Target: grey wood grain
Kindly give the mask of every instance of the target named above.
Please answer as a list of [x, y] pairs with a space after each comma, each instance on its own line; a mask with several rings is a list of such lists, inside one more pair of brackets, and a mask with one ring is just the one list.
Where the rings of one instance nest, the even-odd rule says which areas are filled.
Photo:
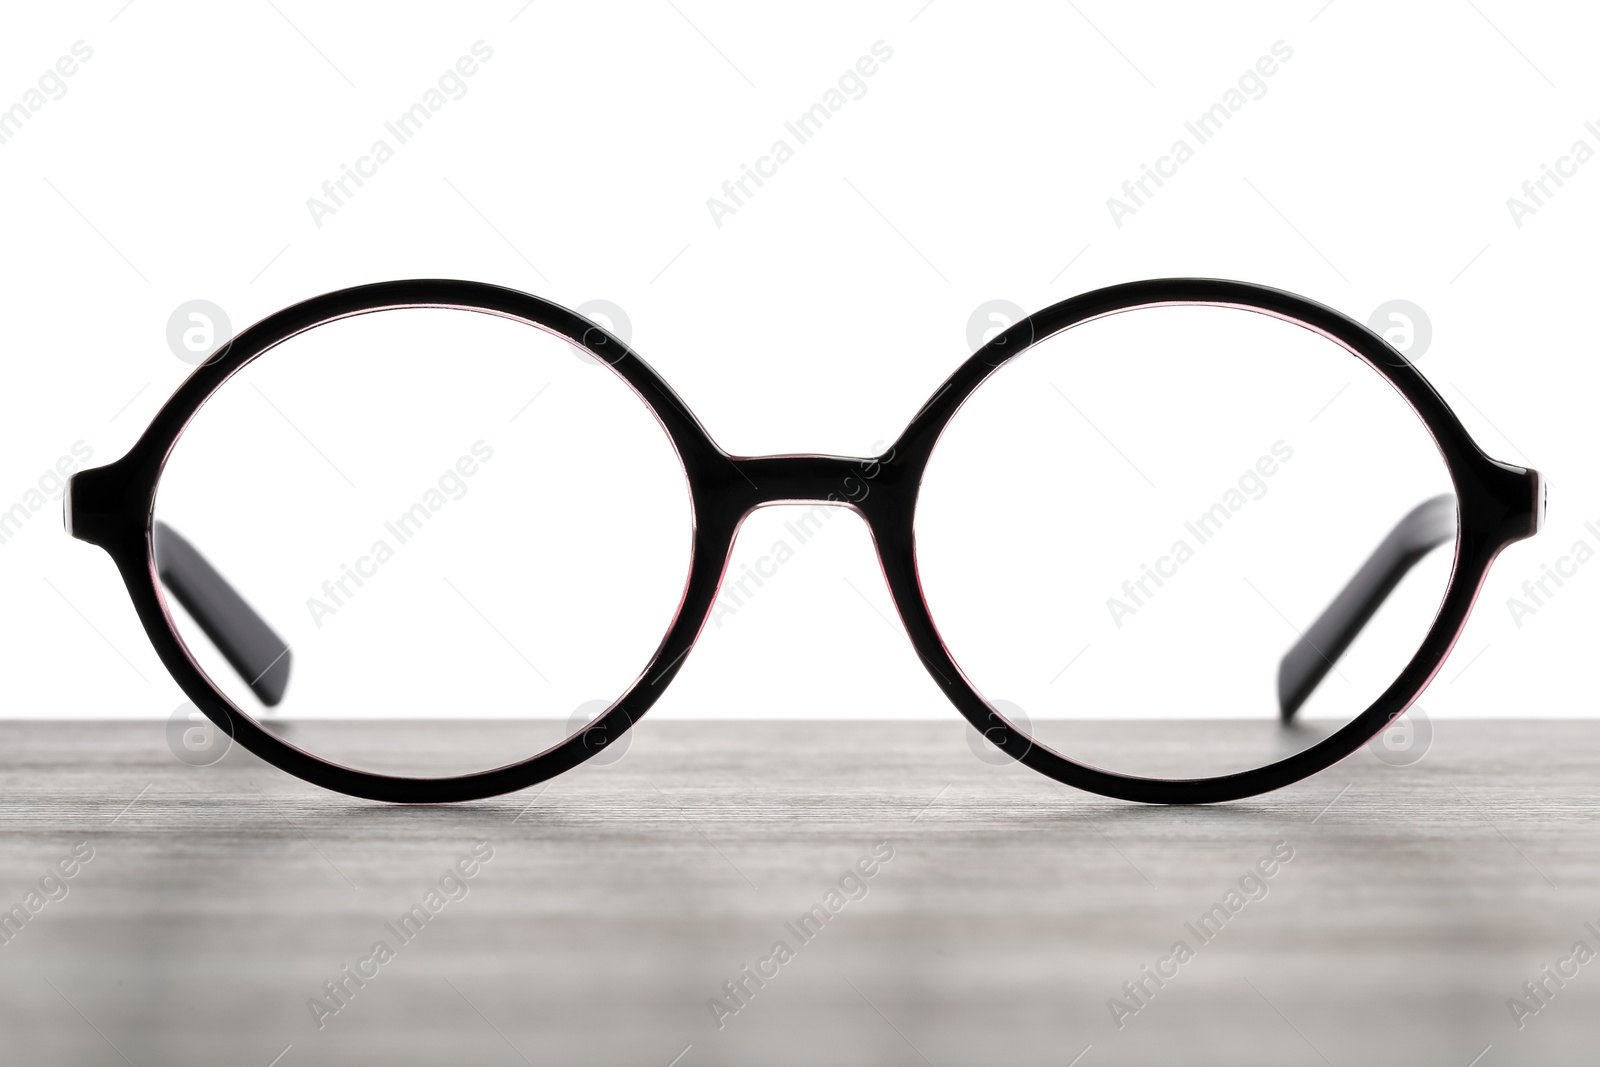
[[[1442, 722], [1420, 764], [1391, 768], [1364, 751], [1311, 780], [1267, 797], [1212, 808], [1152, 809], [1073, 792], [1016, 765], [993, 767], [974, 759], [955, 723], [644, 723], [619, 763], [580, 769], [524, 794], [450, 808], [390, 808], [315, 790], [236, 750], [212, 768], [186, 767], [167, 750], [163, 723], [0, 723], [0, 909], [15, 902], [81, 840], [95, 855], [0, 951], [0, 1061], [9, 1064], [400, 1064], [1054, 1064], [1593, 1064], [1600, 1041], [1600, 961], [1581, 966], [1520, 1029], [1506, 1002], [1582, 940], [1599, 952], [1600, 844], [1600, 722]], [[481, 840], [494, 855], [406, 944], [388, 929]], [[808, 943], [788, 929], [882, 841], [894, 854]], [[1281, 842], [1294, 853], [1206, 944], [1187, 929]], [[384, 939], [396, 952], [320, 1029], [307, 1002]], [[795, 952], [719, 1029], [707, 1004], [781, 940]], [[1118, 1029], [1107, 1003], [1181, 940], [1194, 952]]]

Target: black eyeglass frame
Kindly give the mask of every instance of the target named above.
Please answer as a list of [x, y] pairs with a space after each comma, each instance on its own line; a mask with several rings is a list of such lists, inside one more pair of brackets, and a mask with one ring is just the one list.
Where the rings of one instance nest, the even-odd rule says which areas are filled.
[[[1026, 766], [1066, 784], [1117, 799], [1151, 803], [1212, 803], [1248, 797], [1289, 785], [1350, 755], [1410, 706], [1431, 681], [1459, 636], [1492, 561], [1506, 546], [1536, 533], [1543, 519], [1544, 485], [1539, 473], [1491, 459], [1479, 448], [1436, 390], [1405, 357], [1362, 324], [1314, 301], [1261, 285], [1214, 279], [1156, 279], [1119, 284], [1061, 301], [1007, 328], [958, 366], [882, 456], [867, 458], [821, 455], [733, 456], [720, 448], [670, 387], [627, 345], [592, 322], [556, 304], [512, 289], [456, 279], [388, 281], [327, 293], [273, 314], [240, 333], [186, 379], [123, 458], [72, 477], [65, 506], [69, 532], [112, 556], [157, 655], [197, 708], [247, 750], [306, 781], [349, 795], [386, 802], [435, 803], [481, 799], [528, 787], [583, 763], [641, 719], [677, 673], [711, 612], [739, 526], [755, 508], [784, 502], [852, 507], [867, 523], [893, 600], [915, 650], [945, 695], [980, 733]], [[1126, 311], [1170, 305], [1220, 306], [1262, 313], [1314, 330], [1349, 351], [1393, 385], [1421, 419], [1444, 457], [1458, 502], [1458, 526], [1451, 577], [1435, 620], [1408, 664], [1368, 709], [1320, 742], [1267, 766], [1209, 779], [1149, 779], [1114, 773], [1074, 761], [1022, 733], [976, 691], [945, 648], [917, 580], [913, 524], [921, 478], [941, 434], [966, 399], [998, 368], [1039, 342], [1083, 322]], [[690, 490], [694, 524], [691, 566], [679, 610], [651, 660], [630, 688], [587, 728], [528, 759], [490, 770], [449, 778], [398, 777], [352, 769], [308, 753], [265, 729], [214, 685], [185, 648], [162, 597], [153, 540], [153, 507], [162, 469], [191, 417], [237, 372], [291, 337], [326, 323], [361, 314], [412, 307], [478, 311], [526, 323], [584, 348], [622, 377], [661, 423], [680, 457]]]

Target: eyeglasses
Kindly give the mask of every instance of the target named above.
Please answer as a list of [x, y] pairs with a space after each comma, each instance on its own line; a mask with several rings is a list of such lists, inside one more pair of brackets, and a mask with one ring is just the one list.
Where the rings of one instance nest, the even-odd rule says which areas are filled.
[[[718, 446], [667, 384], [611, 331], [558, 305], [509, 289], [445, 279], [385, 282], [322, 295], [250, 326], [195, 369], [124, 458], [71, 479], [68, 531], [112, 555], [157, 654], [199, 712], [250, 752], [309, 782], [359, 797], [398, 802], [459, 802], [525, 788], [608, 752], [663, 695], [702, 633], [707, 655], [732, 672], [747, 636], [783, 623], [796, 597], [839, 597], [837, 632], [796, 636], [807, 654], [782, 672], [811, 681], [834, 671], [817, 649], [835, 647], [858, 691], [876, 667], [853, 654], [883, 622], [872, 591], [825, 584], [818, 543], [846, 544], [835, 518], [853, 512], [869, 531], [900, 626], [932, 686], [905, 680], [884, 713], [922, 716], [935, 689], [953, 703], [992, 751], [1070, 785], [1135, 802], [1190, 803], [1243, 798], [1292, 783], [1353, 753], [1417, 700], [1459, 635], [1493, 558], [1542, 524], [1544, 486], [1538, 473], [1487, 458], [1418, 369], [1364, 325], [1297, 295], [1229, 280], [1133, 281], [1065, 300], [1004, 328], [958, 366], [890, 445], [872, 455], [733, 455]], [[797, 504], [792, 520], [759, 524], [757, 555], [730, 568], [735, 537], [756, 508]], [[752, 700], [785, 713], [793, 696], [769, 665]], [[785, 334], [775, 322], [773, 346], [752, 338], [743, 358], [765, 359]]]

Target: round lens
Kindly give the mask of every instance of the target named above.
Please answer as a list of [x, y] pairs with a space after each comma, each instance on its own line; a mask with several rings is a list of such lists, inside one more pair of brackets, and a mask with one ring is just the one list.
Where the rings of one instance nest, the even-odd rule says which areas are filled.
[[1299, 325], [1238, 308], [1178, 305], [1114, 314], [1053, 335], [1001, 367], [967, 400], [939, 439], [922, 482], [915, 521], [916, 559], [924, 595], [943, 641], [965, 676], [992, 705], [1005, 700], [1025, 711], [1030, 739], [1084, 764], [1141, 778], [1207, 778], [1268, 765], [1314, 744], [1365, 711], [1409, 663], [1437, 615], [1450, 576], [1457, 523], [1449, 471], [1425, 426], [1391, 384], [1337, 342]]
[[441, 778], [517, 763], [582, 730], [628, 690], [658, 648], [681, 601], [689, 568], [693, 515], [682, 465], [663, 427], [618, 373], [562, 338], [515, 320], [466, 310], [406, 309], [360, 315], [320, 326], [280, 344], [235, 375], [199, 410], [172, 451], [157, 490], [153, 536], [162, 591], [179, 638], [200, 668], [240, 711], [302, 750], [350, 768], [395, 775]]

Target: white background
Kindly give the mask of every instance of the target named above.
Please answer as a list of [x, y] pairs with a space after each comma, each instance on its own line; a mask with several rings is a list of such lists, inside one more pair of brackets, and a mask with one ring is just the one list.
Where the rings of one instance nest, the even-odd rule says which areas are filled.
[[[1600, 564], [1590, 564], [1518, 628], [1505, 601], [1600, 521], [1593, 420], [1595, 248], [1600, 162], [1589, 163], [1519, 228], [1505, 202], [1581, 138], [1600, 151], [1600, 92], [1589, 12], [1497, 2], [1208, 5], [835, 4], [776, 7], [659, 0], [621, 6], [504, 3], [333, 8], [290, 0], [226, 6], [111, 0], [88, 5], [11, 7], [0, 40], [0, 108], [16, 103], [80, 39], [94, 54], [0, 151], [4, 365], [0, 401], [0, 509], [12, 506], [80, 439], [101, 463], [119, 456], [190, 369], [167, 349], [166, 321], [178, 304], [201, 297], [226, 308], [236, 329], [302, 298], [347, 285], [398, 277], [460, 277], [505, 284], [573, 306], [601, 297], [627, 309], [635, 344], [729, 451], [865, 453], [891, 439], [965, 354], [968, 315], [995, 297], [1031, 310], [1097, 286], [1143, 277], [1198, 275], [1258, 280], [1323, 301], [1359, 319], [1396, 297], [1426, 309], [1434, 336], [1419, 364], [1492, 456], [1541, 468], [1553, 484], [1547, 533], [1501, 558], [1462, 641], [1423, 702], [1431, 715], [1593, 715]], [[844, 512], [744, 612], [704, 637], [656, 714], [686, 716], [952, 716], [900, 635], [862, 523]], [[5, 716], [166, 716], [183, 698], [152, 653], [108, 558], [64, 535], [54, 501], [0, 548], [0, 640]], [[1267, 86], [1145, 206], [1117, 227], [1105, 204], [1279, 40], [1294, 50]], [[494, 58], [337, 213], [315, 224], [305, 204], [480, 39]], [[855, 99], [719, 229], [705, 206], [879, 40], [894, 51]], [[789, 513], [772, 508], [748, 522], [732, 566], [761, 554]]]

